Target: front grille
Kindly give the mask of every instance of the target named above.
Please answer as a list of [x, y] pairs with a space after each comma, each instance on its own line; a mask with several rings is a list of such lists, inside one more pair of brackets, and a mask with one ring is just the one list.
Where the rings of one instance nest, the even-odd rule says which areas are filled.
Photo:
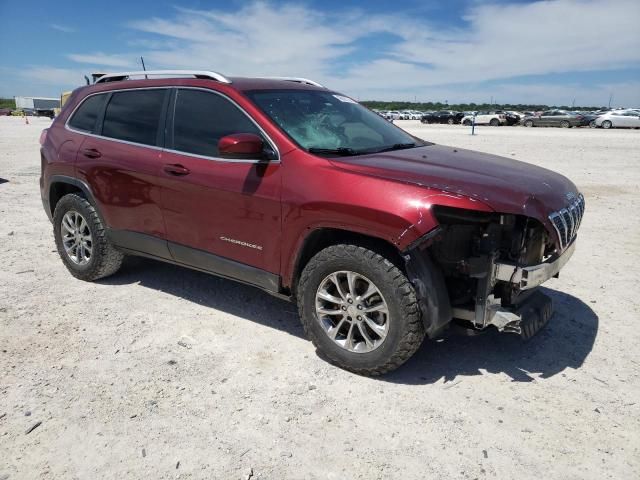
[[551, 213], [549, 217], [559, 237], [561, 251], [572, 242], [576, 235], [585, 211], [585, 201], [583, 195], [579, 194], [577, 198], [567, 207], [559, 211]]

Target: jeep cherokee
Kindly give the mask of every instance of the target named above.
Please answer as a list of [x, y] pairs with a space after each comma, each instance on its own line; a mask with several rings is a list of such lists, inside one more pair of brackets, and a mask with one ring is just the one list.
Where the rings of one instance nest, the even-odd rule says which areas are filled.
[[570, 180], [546, 169], [502, 157], [438, 145], [415, 138], [349, 98], [309, 80], [297, 78], [229, 78], [214, 72], [190, 71], [107, 73], [93, 84], [74, 91], [60, 114], [41, 137], [41, 194], [45, 210], [52, 221], [57, 249], [65, 266], [76, 278], [91, 281], [116, 273], [126, 254], [145, 256], [236, 280], [296, 301], [306, 333], [327, 359], [346, 369], [369, 376], [395, 370], [417, 350], [425, 337], [436, 337], [454, 322], [476, 333], [491, 328], [529, 338], [545, 325], [552, 313], [551, 299], [535, 288], [558, 273], [574, 252], [576, 235], [584, 212], [584, 199]]

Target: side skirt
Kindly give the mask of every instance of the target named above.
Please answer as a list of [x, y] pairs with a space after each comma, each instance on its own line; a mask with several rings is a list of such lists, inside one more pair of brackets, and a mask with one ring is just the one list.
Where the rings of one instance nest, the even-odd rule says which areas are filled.
[[207, 252], [171, 242], [153, 236], [135, 232], [109, 229], [107, 233], [109, 238], [119, 249], [128, 254], [154, 259], [181, 266], [258, 287], [280, 298], [289, 299], [286, 295], [280, 294], [280, 276], [267, 271]]

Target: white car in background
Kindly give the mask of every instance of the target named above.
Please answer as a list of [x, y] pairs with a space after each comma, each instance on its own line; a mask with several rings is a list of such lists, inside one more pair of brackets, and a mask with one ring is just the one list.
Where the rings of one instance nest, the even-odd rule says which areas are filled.
[[[478, 112], [475, 116], [475, 125], [485, 125], [498, 126], [503, 125], [507, 123], [507, 118], [503, 113], [489, 112]], [[472, 125], [474, 116], [472, 115], [467, 115], [461, 119], [461, 124], [468, 126]]]
[[596, 127], [601, 127], [606, 129], [613, 128], [640, 128], [640, 112], [636, 110], [616, 110], [600, 116], [595, 120]]
[[395, 120], [402, 119], [403, 116], [401, 112], [397, 111], [388, 111], [387, 114], [387, 118], [391, 120]]

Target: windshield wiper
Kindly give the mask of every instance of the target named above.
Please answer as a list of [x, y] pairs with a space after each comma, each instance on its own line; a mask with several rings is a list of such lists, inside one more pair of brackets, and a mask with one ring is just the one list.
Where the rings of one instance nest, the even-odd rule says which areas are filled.
[[335, 149], [329, 148], [312, 147], [308, 148], [308, 152], [316, 154], [326, 154], [344, 156], [350, 156], [359, 154], [355, 150], [347, 147], [340, 147]]
[[371, 153], [378, 153], [399, 150], [412, 148], [417, 146], [416, 143], [398, 143], [393, 145], [376, 150]]

